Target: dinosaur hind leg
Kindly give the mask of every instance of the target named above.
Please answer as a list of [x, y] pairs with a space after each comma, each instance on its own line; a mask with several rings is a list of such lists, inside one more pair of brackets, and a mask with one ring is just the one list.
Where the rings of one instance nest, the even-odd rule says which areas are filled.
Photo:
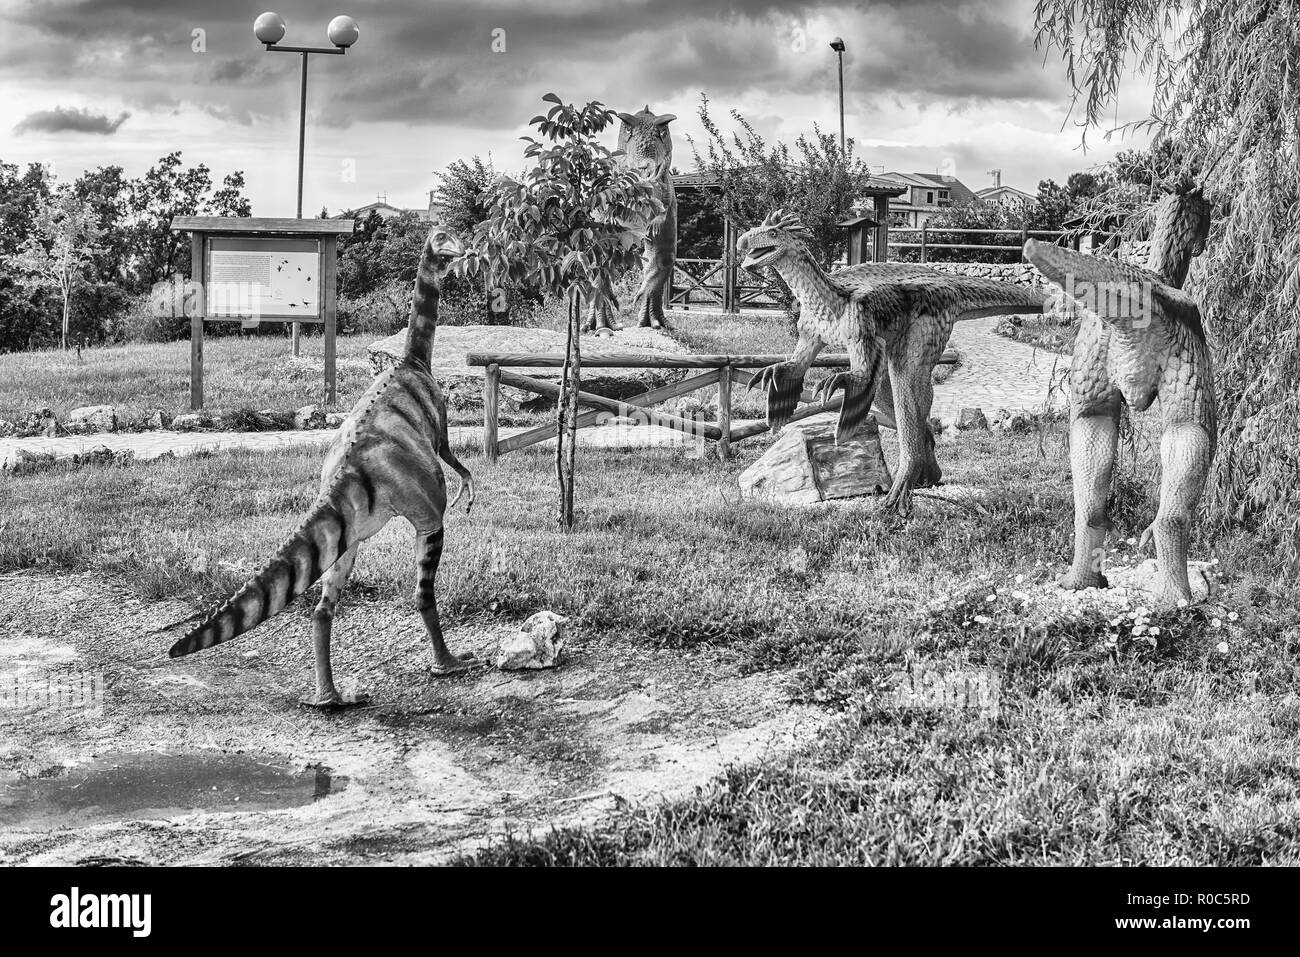
[[475, 666], [473, 654], [458, 656], [452, 653], [446, 645], [440, 624], [435, 592], [435, 580], [441, 558], [444, 536], [444, 531], [440, 528], [435, 532], [425, 535], [418, 535], [416, 541], [418, 577], [415, 596], [416, 606], [424, 622], [432, 647], [433, 664], [431, 670], [433, 675], [439, 677], [464, 672]]
[[332, 627], [341, 593], [354, 566], [358, 545], [353, 545], [337, 559], [335, 563], [323, 574], [321, 596], [312, 614], [312, 619], [316, 690], [314, 698], [301, 702], [314, 707], [333, 708], [366, 703], [366, 697], [359, 695], [351, 700], [345, 699], [335, 687], [330, 656]]
[[1060, 582], [1061, 587], [1071, 589], [1106, 587], [1108, 583], [1102, 571], [1104, 556], [1104, 542], [1111, 525], [1107, 505], [1118, 439], [1119, 401], [1114, 395], [1102, 411], [1076, 415], [1070, 427], [1070, 461], [1074, 501], [1074, 555], [1071, 568]]
[[1179, 423], [1166, 428], [1161, 440], [1162, 475], [1159, 511], [1151, 530], [1155, 538], [1157, 557], [1157, 580], [1153, 590], [1156, 603], [1174, 605], [1181, 599], [1190, 603], [1192, 598], [1187, 573], [1187, 548], [1195, 508], [1204, 488], [1212, 456], [1212, 441], [1203, 428], [1193, 423]]
[[919, 370], [915, 367], [896, 377], [892, 367], [890, 375], [894, 380], [894, 401], [896, 425], [899, 443], [899, 463], [892, 486], [882, 505], [885, 510], [904, 516], [910, 511], [913, 488], [937, 485], [943, 475], [934, 453], [934, 440], [928, 421], [933, 395], [933, 389], [928, 368]]

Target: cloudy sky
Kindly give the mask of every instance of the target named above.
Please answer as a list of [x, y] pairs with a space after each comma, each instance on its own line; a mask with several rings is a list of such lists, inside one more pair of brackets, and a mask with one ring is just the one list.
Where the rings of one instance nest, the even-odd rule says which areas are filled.
[[[423, 206], [438, 171], [456, 158], [490, 154], [499, 170], [522, 168], [520, 136], [548, 90], [572, 101], [600, 100], [619, 110], [675, 112], [675, 165], [694, 169], [686, 134], [701, 135], [695, 109], [706, 92], [719, 116], [738, 108], [767, 136], [792, 139], [816, 123], [833, 132], [838, 126], [833, 35], [845, 39], [846, 128], [869, 163], [889, 170], [954, 172], [974, 189], [989, 184], [988, 169], [1001, 167], [1004, 183], [1033, 191], [1042, 178], [1058, 179], [1104, 160], [1125, 144], [1090, 135], [1088, 153], [1079, 151], [1080, 132], [1066, 120], [1071, 97], [1058, 56], [1033, 49], [1033, 0], [826, 3], [795, 0], [339, 0], [329, 5], [296, 0], [166, 0], [0, 0], [0, 160], [51, 163], [61, 178], [73, 179], [85, 169], [115, 162], [134, 176], [173, 148], [221, 173], [243, 169], [256, 216], [294, 214], [299, 58], [265, 52], [252, 35], [252, 22], [268, 2], [288, 21], [287, 44], [325, 45], [325, 25], [338, 12], [357, 18], [362, 37], [348, 55], [311, 58], [304, 211], [362, 206], [383, 192], [394, 205]], [[1121, 122], [1142, 117], [1149, 102], [1140, 78], [1125, 88], [1115, 117]]]

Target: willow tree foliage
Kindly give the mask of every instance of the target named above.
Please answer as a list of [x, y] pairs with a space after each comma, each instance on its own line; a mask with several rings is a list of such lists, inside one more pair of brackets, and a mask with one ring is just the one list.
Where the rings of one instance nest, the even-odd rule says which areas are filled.
[[487, 218], [475, 227], [471, 244], [456, 267], [462, 275], [487, 275], [491, 281], [514, 282], [568, 296], [566, 356], [557, 410], [556, 474], [560, 492], [559, 523], [572, 527], [578, 393], [580, 386], [580, 327], [585, 302], [600, 307], [608, 301], [614, 276], [640, 263], [642, 244], [651, 219], [663, 211], [654, 194], [654, 184], [620, 161], [621, 151], [607, 149], [597, 138], [614, 120], [617, 113], [594, 101], [579, 108], [548, 92], [542, 99], [554, 106], [530, 121], [544, 140], [527, 135], [524, 156], [533, 165], [520, 179], [502, 176], [490, 192]]
[[1050, 52], [1059, 52], [1075, 91], [1078, 122], [1085, 129], [1103, 130], [1125, 72], [1136, 67], [1155, 82], [1149, 117], [1140, 122], [1175, 161], [1159, 172], [1166, 187], [1196, 185], [1218, 207], [1207, 250], [1195, 265], [1190, 289], [1200, 302], [1211, 332], [1220, 407], [1219, 447], [1211, 488], [1211, 515], [1224, 521], [1249, 521], [1278, 536], [1280, 563], [1295, 571], [1300, 520], [1300, 370], [1300, 0], [1238, 0], [1232, 3], [1184, 0], [1039, 0], [1036, 9], [1037, 42]]

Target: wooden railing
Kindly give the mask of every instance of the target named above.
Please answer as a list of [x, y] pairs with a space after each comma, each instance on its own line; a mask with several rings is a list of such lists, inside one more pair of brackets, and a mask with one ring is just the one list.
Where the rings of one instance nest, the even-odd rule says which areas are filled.
[[[732, 424], [732, 384], [748, 387], [757, 370], [788, 359], [787, 355], [708, 355], [650, 356], [642, 354], [607, 354], [582, 359], [582, 368], [703, 369], [708, 371], [618, 401], [579, 390], [577, 403], [592, 410], [578, 415], [578, 428], [597, 426], [610, 415], [628, 417], [715, 442], [721, 459], [729, 458], [732, 444], [768, 431], [766, 421], [751, 422], [735, 428]], [[504, 385], [551, 398], [558, 398], [560, 386], [507, 370], [511, 368], [563, 368], [564, 356], [553, 353], [500, 354], [496, 353], [471, 353], [466, 356], [466, 365], [485, 368], [483, 451], [489, 462], [496, 462], [500, 455], [557, 437], [558, 426], [552, 423], [504, 438], [499, 437], [500, 386]], [[652, 406], [715, 384], [719, 390], [717, 424], [655, 411]], [[811, 390], [804, 390], [800, 398], [806, 405], [793, 413], [792, 422], [826, 411], [836, 411], [843, 402], [839, 395], [826, 404], [814, 404]], [[820, 368], [848, 368], [848, 355], [834, 354], [817, 357], [812, 366]], [[894, 428], [892, 410], [873, 409], [879, 424]], [[950, 365], [957, 360], [952, 353], [946, 353], [939, 362]]]
[[[1028, 238], [1044, 238], [1058, 243], [1064, 242], [1078, 249], [1079, 236], [1068, 231], [1052, 230], [955, 228], [939, 226], [933, 227], [926, 225], [919, 227], [890, 227], [889, 250], [906, 249], [918, 249], [921, 263], [931, 262], [929, 253], [935, 250], [998, 251], [1019, 254]], [[931, 238], [936, 235], [950, 236], [997, 235], [1008, 235], [1017, 237], [1018, 241], [1014, 243], [977, 243], [941, 242]], [[907, 234], [917, 236], [917, 241], [894, 241], [892, 237], [896, 234]]]

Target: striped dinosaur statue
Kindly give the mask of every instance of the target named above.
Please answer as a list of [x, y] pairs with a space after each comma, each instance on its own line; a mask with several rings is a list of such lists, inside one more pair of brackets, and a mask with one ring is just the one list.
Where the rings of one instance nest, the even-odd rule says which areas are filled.
[[1071, 398], [1070, 458], [1075, 506], [1074, 562], [1060, 584], [1073, 590], [1108, 585], [1102, 569], [1104, 542], [1111, 525], [1107, 504], [1116, 452], [1121, 404], [1142, 412], [1160, 398], [1162, 424], [1160, 502], [1155, 520], [1143, 533], [1140, 548], [1154, 537], [1158, 571], [1153, 589], [1156, 602], [1167, 606], [1192, 599], [1186, 564], [1190, 527], [1212, 463], [1217, 439], [1217, 412], [1211, 356], [1197, 305], [1182, 289], [1192, 259], [1203, 250], [1210, 223], [1210, 206], [1198, 191], [1167, 195], [1156, 205], [1148, 269], [1029, 240], [1024, 256], [1082, 309], [1070, 374]]
[[171, 647], [169, 654], [174, 658], [208, 648], [242, 634], [270, 618], [323, 577], [321, 595], [312, 616], [316, 688], [314, 698], [303, 703], [324, 708], [365, 702], [363, 696], [346, 701], [335, 687], [330, 658], [331, 631], [340, 593], [354, 564], [359, 543], [379, 532], [394, 515], [406, 518], [415, 528], [417, 579], [415, 602], [432, 643], [433, 675], [448, 675], [469, 669], [471, 656], [457, 657], [444, 643], [435, 597], [435, 580], [443, 545], [443, 516], [448, 506], [446, 484], [439, 457], [460, 475], [461, 487], [451, 507], [467, 492], [467, 510], [474, 502], [473, 478], [448, 447], [445, 403], [430, 369], [440, 283], [451, 260], [463, 251], [457, 239], [442, 227], [433, 227], [421, 252], [404, 360], [376, 378], [340, 428], [325, 457], [319, 497], [298, 528], [266, 565], [214, 612]]
[[796, 217], [777, 211], [739, 238], [736, 250], [743, 256], [742, 267], [752, 272], [773, 267], [799, 300], [798, 341], [791, 359], [763, 368], [749, 384], [767, 388], [769, 426], [775, 431], [789, 421], [802, 391], [804, 378], [819, 352], [828, 343], [844, 343], [850, 358], [850, 370], [829, 375], [814, 392], [826, 401], [838, 390], [845, 392], [836, 432], [837, 444], [859, 434], [875, 402], [886, 425], [892, 420], [899, 436], [899, 464], [883, 505], [886, 511], [905, 515], [911, 508], [912, 488], [938, 484], [943, 475], [934, 454], [934, 437], [928, 423], [933, 397], [932, 370], [943, 354], [955, 321], [995, 315], [1041, 312], [1046, 298], [1035, 290], [993, 280], [961, 277], [913, 264], [867, 263], [824, 273], [800, 238], [806, 231]]

